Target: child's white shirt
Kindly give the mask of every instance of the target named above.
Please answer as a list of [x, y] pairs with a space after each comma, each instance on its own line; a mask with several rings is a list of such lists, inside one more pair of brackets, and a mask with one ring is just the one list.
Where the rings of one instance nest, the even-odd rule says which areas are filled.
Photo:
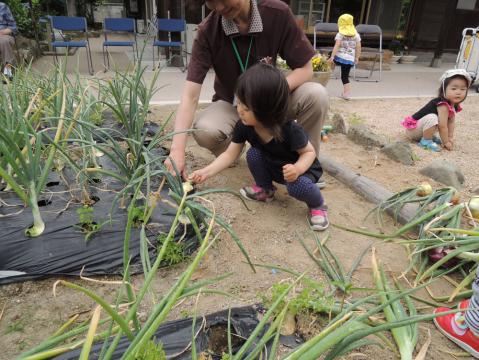
[[337, 53], [336, 52], [336, 56], [345, 61], [345, 63], [349, 63], [354, 64], [355, 60], [355, 56], [356, 44], [362, 40], [357, 32], [355, 36], [349, 37], [338, 33], [335, 37], [335, 41], [340, 40], [340, 46]]

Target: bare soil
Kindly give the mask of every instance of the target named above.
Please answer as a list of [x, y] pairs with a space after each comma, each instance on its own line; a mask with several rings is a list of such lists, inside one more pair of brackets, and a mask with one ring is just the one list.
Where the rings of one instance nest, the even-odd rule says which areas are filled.
[[[298, 241], [300, 237], [313, 249], [313, 235], [307, 224], [307, 210], [305, 205], [288, 196], [284, 188], [280, 187], [275, 200], [267, 205], [248, 202], [249, 211], [239, 199], [231, 195], [214, 195], [210, 197], [218, 214], [231, 223], [254, 262], [278, 265], [308, 274], [319, 280], [326, 281], [325, 276], [310, 259]], [[58, 286], [56, 298], [51, 292], [56, 279], [47, 279], [4, 286], [0, 288], [0, 322], [0, 359], [12, 359], [21, 352], [37, 344], [52, 334], [74, 314], [80, 313], [77, 323], [86, 320], [94, 306], [93, 301], [78, 292]], [[479, 106], [468, 99], [457, 130], [457, 151], [433, 154], [417, 149], [420, 159], [417, 165], [410, 167], [403, 166], [385, 157], [376, 149], [365, 149], [349, 141], [345, 136], [333, 134], [321, 149], [328, 155], [395, 191], [418, 183], [422, 178], [416, 170], [436, 156], [460, 162], [467, 158], [463, 169], [467, 178], [465, 196], [473, 186], [477, 186], [478, 176], [471, 170], [478, 157], [468, 136], [476, 134], [479, 126]], [[198, 314], [205, 314], [232, 306], [239, 306], [257, 303], [261, 296], [275, 283], [289, 277], [285, 274], [258, 267], [255, 274], [245, 262], [238, 248], [227, 234], [222, 233], [219, 240], [203, 261], [194, 276], [195, 280], [210, 278], [232, 271], [233, 275], [214, 287], [231, 293], [234, 297], [202, 296], [197, 304]], [[402, 100], [332, 101], [332, 112], [338, 111], [371, 125], [376, 131], [392, 137], [400, 136], [400, 119], [418, 108], [425, 100]], [[371, 218], [363, 223], [364, 216], [374, 206], [326, 173], [327, 187], [322, 191], [329, 207], [329, 215], [332, 222], [351, 227], [366, 227], [372, 230], [380, 230]], [[330, 227], [329, 246], [348, 269], [358, 254], [375, 240]], [[238, 164], [206, 182], [201, 188], [223, 188], [238, 189], [253, 182], [243, 155]], [[442, 336], [431, 323], [421, 324], [418, 349], [427, 339], [427, 328], [432, 332], [432, 343], [427, 354], [427, 359], [449, 359], [460, 350]], [[391, 274], [398, 276], [407, 268], [407, 252], [401, 245], [376, 242], [378, 256]], [[148, 310], [157, 298], [174, 282], [188, 265], [184, 263], [159, 271], [153, 290], [140, 310], [140, 319], [145, 320]], [[348, 359], [395, 359], [395, 355], [388, 350], [377, 347], [364, 347], [344, 357]], [[214, 158], [191, 141], [188, 147], [189, 169], [195, 169], [204, 166]], [[117, 285], [95, 283], [78, 279], [69, 279], [76, 283], [87, 286], [113, 303]], [[367, 254], [354, 277], [356, 287], [372, 287], [370, 258]], [[189, 299], [178, 305], [170, 314], [170, 320], [193, 315], [196, 299]], [[448, 295], [454, 287], [441, 279], [432, 288], [436, 295]], [[166, 118], [174, 107], [153, 108], [152, 118], [160, 121]], [[133, 278], [133, 286], [138, 289], [143, 281], [142, 275]], [[392, 231], [394, 224], [388, 220], [383, 231]], [[430, 313], [431, 309], [420, 305], [422, 313]], [[98, 280], [119, 280], [110, 277]], [[428, 297], [423, 292], [419, 296]]]

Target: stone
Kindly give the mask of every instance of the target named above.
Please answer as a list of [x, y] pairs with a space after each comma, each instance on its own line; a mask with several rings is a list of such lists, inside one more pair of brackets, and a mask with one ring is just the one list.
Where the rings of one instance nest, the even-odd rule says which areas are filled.
[[347, 134], [349, 126], [347, 122], [341, 114], [337, 113], [335, 113], [332, 118], [331, 123], [332, 121], [332, 128], [331, 132], [336, 133], [338, 133]]
[[440, 159], [436, 159], [427, 166], [419, 170], [420, 174], [427, 176], [442, 184], [453, 187], [457, 189], [461, 189], [465, 181], [465, 178], [462, 172], [457, 165], [445, 160]]
[[367, 126], [362, 124], [361, 124], [351, 126], [347, 134], [348, 138], [358, 144], [362, 145], [366, 147], [382, 147], [386, 145], [387, 141], [382, 137], [372, 132]]
[[384, 153], [390, 158], [405, 165], [414, 165], [414, 153], [409, 143], [402, 142], [398, 141], [387, 145], [380, 150]]

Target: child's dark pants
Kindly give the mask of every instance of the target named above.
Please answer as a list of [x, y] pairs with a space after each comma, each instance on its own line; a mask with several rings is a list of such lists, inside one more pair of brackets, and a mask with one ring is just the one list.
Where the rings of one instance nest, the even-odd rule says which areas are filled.
[[350, 71], [353, 66], [354, 65], [339, 63], [341, 62], [334, 61], [335, 64], [341, 67], [341, 78], [343, 85], [349, 83], [349, 77]]
[[248, 151], [246, 157], [249, 168], [257, 185], [266, 190], [272, 190], [273, 186], [272, 182], [274, 181], [281, 184], [285, 184], [290, 195], [295, 198], [306, 203], [309, 208], [318, 208], [322, 206], [324, 202], [323, 198], [319, 189], [313, 181], [313, 180], [308, 177], [303, 175], [298, 177], [296, 181], [292, 182], [285, 182], [282, 171], [282, 169], [275, 169], [263, 156], [260, 150], [252, 147]]

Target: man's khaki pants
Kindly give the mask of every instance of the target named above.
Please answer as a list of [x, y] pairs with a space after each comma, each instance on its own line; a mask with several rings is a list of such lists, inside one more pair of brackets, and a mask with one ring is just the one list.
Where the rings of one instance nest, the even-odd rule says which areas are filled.
[[[327, 91], [320, 83], [308, 82], [299, 87], [291, 94], [289, 114], [288, 115], [289, 119], [296, 119], [299, 124], [304, 128], [317, 154], [319, 153], [321, 135], [321, 131], [325, 121], [329, 107], [329, 97]], [[231, 140], [233, 130], [239, 118], [236, 108], [230, 103], [222, 100], [211, 103], [205, 110], [198, 114], [193, 126], [194, 130], [193, 135], [198, 144], [202, 147], [209, 149], [216, 157], [226, 150]]]
[[13, 64], [14, 58], [13, 46], [15, 42], [14, 38], [12, 36], [6, 35], [0, 35], [0, 66], [2, 66], [6, 64], [7, 63]]

